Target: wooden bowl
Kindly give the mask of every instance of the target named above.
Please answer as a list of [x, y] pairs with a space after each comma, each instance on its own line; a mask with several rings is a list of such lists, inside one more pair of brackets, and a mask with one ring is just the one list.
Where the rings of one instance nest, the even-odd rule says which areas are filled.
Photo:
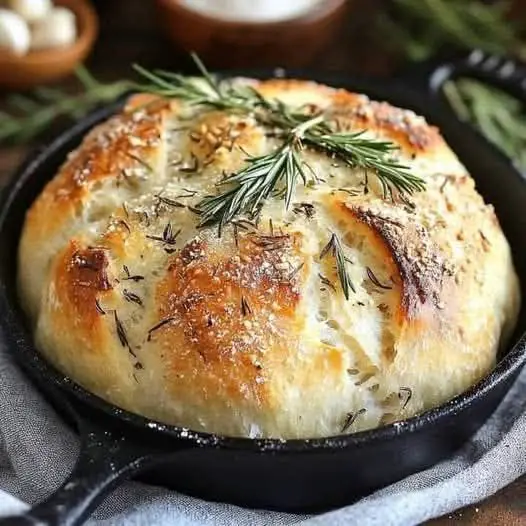
[[14, 89], [23, 89], [38, 85], [54, 82], [70, 74], [78, 64], [85, 60], [92, 48], [98, 33], [98, 20], [95, 12], [88, 0], [55, 0], [55, 5], [69, 8], [75, 14], [77, 23], [77, 39], [71, 46], [31, 51], [27, 55], [19, 56], [0, 49], [0, 87]]
[[277, 22], [261, 23], [223, 20], [207, 16], [184, 7], [178, 0], [157, 0], [157, 7], [160, 23], [168, 37], [180, 47], [187, 51], [194, 51], [209, 65], [215, 67], [234, 67], [239, 68], [284, 66], [289, 67], [301, 67], [310, 63], [319, 56], [337, 34], [344, 18], [347, 0], [323, 0], [312, 10], [298, 17]]

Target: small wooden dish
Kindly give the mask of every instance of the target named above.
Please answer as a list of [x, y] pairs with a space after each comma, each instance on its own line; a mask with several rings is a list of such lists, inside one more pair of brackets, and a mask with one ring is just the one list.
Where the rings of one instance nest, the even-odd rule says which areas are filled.
[[69, 8], [75, 14], [77, 23], [77, 39], [73, 45], [67, 47], [53, 48], [35, 51], [30, 51], [27, 55], [19, 56], [0, 49], [0, 87], [14, 89], [23, 89], [42, 84], [54, 82], [66, 76], [73, 71], [75, 67], [85, 59], [91, 50], [98, 33], [98, 18], [93, 8], [88, 0], [56, 0], [55, 5]]
[[248, 22], [224, 20], [207, 16], [184, 7], [178, 0], [156, 0], [160, 24], [169, 38], [185, 51], [195, 51], [209, 66], [243, 68], [284, 66], [289, 67], [299, 67], [307, 65], [320, 55], [337, 33], [343, 21], [347, 0], [324, 0], [304, 15], [278, 22]]

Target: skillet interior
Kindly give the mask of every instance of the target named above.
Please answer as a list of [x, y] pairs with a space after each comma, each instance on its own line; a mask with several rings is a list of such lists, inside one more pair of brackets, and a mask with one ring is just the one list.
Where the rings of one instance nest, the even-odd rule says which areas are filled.
[[[82, 404], [85, 411], [109, 415], [108, 426], [116, 424], [142, 431], [141, 441], [153, 444], [164, 436], [215, 447], [206, 449], [190, 449], [177, 454], [169, 464], [150, 471], [146, 479], [214, 500], [224, 500], [244, 505], [289, 510], [318, 510], [339, 505], [435, 463], [455, 449], [480, 426], [497, 405], [525, 360], [525, 339], [518, 340], [525, 327], [524, 307], [512, 342], [519, 344], [507, 354], [493, 373], [475, 387], [441, 407], [401, 423], [348, 436], [324, 439], [287, 441], [236, 439], [194, 433], [172, 426], [165, 426], [117, 409], [84, 390], [49, 366], [34, 350], [17, 304], [15, 285], [17, 243], [25, 211], [44, 185], [54, 174], [67, 153], [79, 143], [85, 131], [114, 111], [116, 105], [93, 114], [66, 132], [47, 149], [38, 154], [22, 168], [6, 194], [0, 217], [0, 327], [11, 345], [10, 349], [29, 374], [44, 388], [51, 383], [68, 393], [74, 405]], [[504, 231], [509, 239], [525, 297], [526, 271], [526, 250], [523, 246], [523, 233], [526, 228], [526, 183], [511, 166], [507, 159], [467, 127], [459, 123], [438, 100], [431, 106], [428, 100], [404, 87], [356, 79], [343, 81], [336, 77], [294, 74], [298, 78], [316, 78], [321, 82], [367, 93], [372, 97], [413, 109], [441, 128], [447, 140], [476, 179], [479, 190], [495, 206]], [[253, 454], [262, 451], [272, 453], [267, 455]]]

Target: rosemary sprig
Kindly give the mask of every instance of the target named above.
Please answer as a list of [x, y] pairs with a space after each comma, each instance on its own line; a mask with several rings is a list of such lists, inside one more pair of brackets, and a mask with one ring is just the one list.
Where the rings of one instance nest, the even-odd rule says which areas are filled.
[[272, 195], [284, 197], [286, 210], [292, 201], [294, 189], [299, 176], [306, 185], [307, 177], [300, 156], [302, 146], [301, 142], [304, 132], [309, 126], [313, 126], [320, 121], [320, 116], [307, 121], [292, 129], [289, 138], [286, 143], [271, 154], [255, 157], [247, 157], [247, 167], [223, 180], [220, 184], [233, 184], [235, 187], [219, 195], [205, 197], [197, 206], [201, 213], [200, 226], [218, 223], [220, 231], [223, 226], [241, 213], [255, 214], [265, 199]]
[[395, 191], [408, 194], [425, 189], [425, 182], [419, 177], [409, 172], [406, 167], [387, 155], [397, 148], [389, 142], [362, 137], [363, 132], [353, 133], [325, 133], [321, 134], [317, 131], [307, 131], [306, 127], [313, 122], [318, 123], [320, 116], [300, 124], [288, 132], [286, 143], [273, 153], [258, 157], [247, 157], [247, 166], [240, 171], [223, 180], [220, 184], [233, 183], [235, 187], [217, 195], [205, 197], [197, 206], [202, 215], [200, 226], [219, 223], [219, 230], [237, 215], [244, 213], [255, 214], [265, 199], [272, 195], [285, 198], [285, 208], [289, 208], [295, 186], [299, 176], [305, 184], [307, 180], [305, 166], [300, 157], [304, 145], [308, 145], [318, 150], [337, 156], [349, 166], [363, 168], [367, 175], [370, 170], [376, 175], [382, 187], [384, 198], [393, 198]]
[[137, 64], [133, 65], [134, 70], [148, 82], [144, 84], [135, 84], [136, 89], [149, 92], [164, 97], [182, 99], [196, 106], [201, 105], [220, 110], [245, 110], [251, 105], [253, 110], [257, 104], [257, 99], [254, 95], [254, 90], [234, 86], [230, 83], [220, 81], [210, 73], [196, 54], [192, 52], [191, 57], [202, 76], [201, 78], [189, 77], [177, 73], [161, 70], [151, 71]]
[[201, 212], [200, 226], [219, 224], [219, 230], [236, 216], [244, 213], [251, 214], [257, 213], [264, 200], [271, 196], [284, 197], [286, 209], [290, 204], [294, 188], [299, 178], [306, 182], [305, 164], [301, 159], [301, 150], [307, 146], [339, 159], [352, 168], [364, 168], [366, 178], [371, 171], [378, 177], [385, 197], [393, 198], [394, 192], [411, 193], [423, 190], [425, 185], [423, 180], [410, 172], [393, 157], [397, 148], [390, 142], [365, 137], [363, 132], [334, 132], [329, 124], [330, 116], [322, 114], [313, 115], [305, 109], [292, 109], [280, 101], [267, 99], [251, 87], [238, 85], [228, 81], [221, 81], [210, 74], [194, 54], [194, 60], [202, 75], [201, 79], [190, 78], [164, 71], [149, 71], [139, 66], [134, 67], [148, 83], [137, 86], [142, 90], [166, 97], [177, 97], [197, 106], [230, 111], [253, 116], [258, 122], [271, 130], [273, 136], [283, 141], [283, 145], [271, 154], [246, 158], [246, 167], [224, 179], [220, 184], [227, 186], [226, 190], [214, 196], [207, 196], [196, 206]]
[[339, 132], [320, 135], [308, 134], [305, 138], [305, 143], [319, 149], [333, 154], [351, 167], [358, 167], [375, 173], [382, 187], [384, 197], [393, 198], [393, 191], [395, 188], [398, 192], [411, 194], [425, 189], [425, 183], [421, 178], [409, 172], [407, 168], [391, 156], [398, 148], [391, 142], [368, 138], [364, 137], [364, 131], [352, 133]]
[[133, 84], [129, 81], [123, 80], [111, 83], [100, 83], [81, 65], [75, 73], [82, 86], [83, 90], [79, 93], [71, 95], [59, 89], [43, 87], [34, 90], [30, 96], [14, 95], [8, 98], [9, 111], [0, 112], [0, 142], [11, 142], [20, 143], [29, 141], [39, 134], [53, 122], [60, 117], [65, 117], [75, 120], [80, 118], [98, 105], [115, 99], [132, 89]]

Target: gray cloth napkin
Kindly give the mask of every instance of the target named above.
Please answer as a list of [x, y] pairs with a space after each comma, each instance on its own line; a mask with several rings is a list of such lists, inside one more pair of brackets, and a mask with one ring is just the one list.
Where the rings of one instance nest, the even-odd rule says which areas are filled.
[[[251, 526], [300, 524], [307, 526], [321, 525], [400, 526], [412, 525], [444, 514], [487, 497], [526, 472], [526, 369], [494, 415], [463, 449], [452, 458], [430, 469], [407, 478], [343, 509], [313, 517], [249, 510], [225, 504], [210, 503], [161, 488], [130, 481], [117, 489], [101, 504], [87, 524], [93, 526], [222, 525]], [[4, 348], [0, 344], [0, 517], [23, 510], [47, 496], [60, 485], [73, 466], [79, 447], [78, 437], [66, 426], [9, 358]]]

